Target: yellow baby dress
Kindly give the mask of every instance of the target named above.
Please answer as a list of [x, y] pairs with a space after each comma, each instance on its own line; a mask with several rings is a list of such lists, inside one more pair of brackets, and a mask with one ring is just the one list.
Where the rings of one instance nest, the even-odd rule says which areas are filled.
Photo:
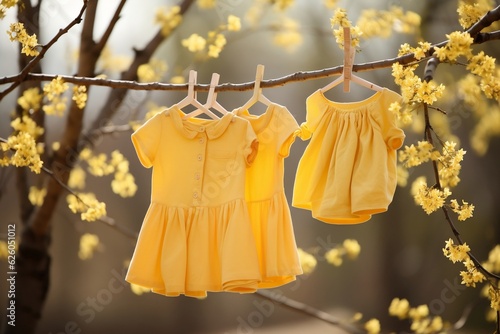
[[151, 202], [143, 222], [126, 278], [128, 282], [149, 288], [154, 292], [169, 296], [186, 295], [196, 297], [206, 296], [207, 291], [227, 291], [243, 293], [253, 292], [257, 289], [260, 275], [257, 253], [244, 192], [246, 167], [253, 161], [258, 146], [255, 135], [248, 121], [228, 113], [218, 120], [193, 118], [183, 119], [185, 114], [174, 105], [169, 109], [154, 116], [132, 134], [132, 141], [140, 161], [147, 168], [153, 167], [152, 178]]
[[393, 198], [396, 186], [396, 168], [397, 149], [401, 147], [405, 136], [402, 130], [396, 126], [393, 114], [389, 109], [390, 103], [402, 101], [400, 95], [388, 89], [384, 88], [363, 101], [343, 103], [338, 103], [327, 99], [320, 89], [308, 97], [306, 102], [307, 112], [306, 121], [301, 127], [301, 139], [312, 138], [299, 162], [294, 187], [292, 205], [296, 207], [311, 210], [313, 217], [326, 223], [341, 224], [353, 224], [365, 222], [374, 214], [386, 211]]
[[250, 121], [259, 141], [258, 153], [253, 163], [246, 171], [246, 186], [245, 193], [257, 246], [262, 280], [259, 284], [259, 288], [270, 288], [282, 285], [295, 280], [296, 276], [302, 273], [297, 251], [289, 206], [285, 195], [283, 182], [284, 176], [284, 160], [289, 154], [290, 148], [295, 139], [295, 135], [299, 127], [295, 120], [286, 107], [271, 103], [264, 113], [258, 116], [249, 114], [248, 110], [238, 109], [233, 112]]

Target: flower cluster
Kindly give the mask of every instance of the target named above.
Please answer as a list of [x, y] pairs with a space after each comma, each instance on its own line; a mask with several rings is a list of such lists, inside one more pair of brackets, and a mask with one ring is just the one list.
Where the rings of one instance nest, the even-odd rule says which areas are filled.
[[34, 186], [30, 186], [28, 198], [31, 204], [35, 206], [40, 206], [43, 204], [44, 198], [47, 192], [47, 188], [41, 188], [41, 189]]
[[155, 18], [155, 22], [161, 26], [161, 31], [163, 36], [167, 36], [180, 24], [182, 20], [182, 16], [180, 13], [180, 6], [175, 6], [168, 8], [162, 7], [157, 10]]
[[139, 82], [159, 82], [168, 69], [168, 66], [166, 62], [162, 60], [156, 59], [151, 59], [148, 63], [140, 65], [137, 70], [137, 74]]
[[9, 136], [6, 142], [2, 142], [0, 146], [0, 152], [3, 152], [3, 156], [0, 156], [0, 166], [5, 166], [12, 165], [18, 167], [28, 166], [30, 170], [38, 174], [40, 173], [43, 163], [40, 158], [35, 139], [30, 133], [24, 131], [20, 131], [13, 135]]
[[342, 244], [335, 247], [326, 252], [325, 259], [331, 264], [335, 266], [340, 266], [343, 262], [343, 256], [348, 256], [346, 257], [352, 260], [357, 258], [359, 254], [361, 249], [359, 244], [356, 240], [352, 239], [346, 239]]
[[447, 34], [448, 41], [446, 45], [442, 47], [434, 47], [435, 54], [440, 61], [446, 61], [455, 62], [460, 56], [464, 56], [469, 60], [472, 56], [472, 51], [471, 46], [473, 42], [473, 39], [468, 32], [462, 32], [457, 31]]
[[6, 13], [8, 9], [13, 7], [17, 4], [18, 0], [1, 0], [0, 3], [0, 19], [4, 19], [6, 15]]
[[407, 168], [417, 166], [430, 160], [436, 160], [439, 156], [439, 152], [435, 150], [432, 144], [427, 141], [418, 141], [416, 147], [413, 143], [409, 146], [406, 145], [403, 150], [399, 151], [399, 155], [398, 160]]
[[485, 269], [491, 272], [496, 273], [500, 273], [500, 245], [496, 245], [489, 253], [488, 258], [488, 260], [482, 264]]
[[38, 111], [41, 107], [42, 100], [43, 98], [42, 94], [40, 94], [40, 89], [37, 87], [33, 88], [26, 89], [23, 93], [22, 96], [17, 99], [18, 104], [23, 110], [24, 111], [28, 112], [33, 111]]
[[389, 307], [389, 315], [403, 319], [409, 319], [411, 323], [411, 330], [415, 333], [441, 333], [445, 328], [445, 324], [440, 316], [430, 316], [428, 306], [424, 304], [415, 307], [411, 307], [407, 299], [394, 298]]
[[93, 256], [94, 251], [98, 248], [100, 244], [99, 237], [94, 234], [86, 233], [80, 237], [80, 245], [78, 255], [81, 260], [87, 260], [93, 257]]
[[298, 248], [298, 251], [299, 259], [302, 269], [305, 274], [310, 274], [316, 268], [317, 262], [316, 258], [312, 254], [308, 253], [300, 248]]
[[[106, 154], [102, 153], [96, 155], [92, 154], [91, 150], [86, 148], [80, 154], [80, 158], [87, 162], [87, 171], [94, 176], [102, 177], [114, 173], [114, 177], [110, 184], [113, 192], [123, 197], [130, 197], [134, 196], [137, 190], [137, 187], [134, 176], [130, 173], [128, 160], [117, 150], [112, 151], [110, 160]], [[80, 188], [84, 182], [83, 169], [74, 176], [74, 180], [70, 178], [71, 184], [72, 184]], [[70, 177], [73, 177], [73, 171]]]
[[298, 46], [302, 44], [303, 40], [302, 36], [299, 22], [289, 18], [283, 18], [277, 26], [278, 31], [275, 35], [273, 40], [274, 44], [283, 48], [288, 52], [292, 52], [296, 50]]
[[45, 113], [49, 115], [53, 115], [62, 116], [66, 108], [67, 98], [62, 96], [64, 92], [68, 90], [69, 86], [61, 77], [58, 76], [50, 82], [44, 85], [43, 89], [45, 96], [50, 103], [51, 104], [44, 105], [42, 109]]
[[367, 334], [376, 334], [380, 333], [381, 327], [380, 322], [378, 319], [372, 318], [365, 323], [364, 328], [366, 330]]
[[106, 206], [104, 202], [99, 202], [93, 193], [79, 193], [75, 195], [73, 194], [68, 195], [66, 198], [68, 206], [73, 213], [81, 213], [81, 219], [88, 221], [93, 221], [97, 220], [106, 215]]
[[428, 187], [426, 182], [425, 177], [418, 177], [414, 182], [412, 186], [412, 194], [416, 203], [421, 206], [424, 211], [429, 215], [444, 206], [446, 200], [451, 194], [448, 188], [440, 189], [433, 187]]
[[342, 8], [338, 8], [334, 13], [334, 14], [330, 21], [332, 28], [336, 27], [338, 24], [339, 28], [338, 29], [334, 29], [333, 33], [336, 39], [336, 42], [343, 51], [344, 47], [344, 28], [350, 28], [351, 40], [351, 47], [358, 47], [360, 43], [360, 37], [362, 33], [361, 29], [357, 26], [353, 26], [351, 21], [347, 18], [347, 14], [346, 10]]
[[87, 95], [87, 90], [86, 86], [79, 85], [75, 85], [73, 88], [73, 95], [72, 100], [74, 100], [76, 104], [79, 109], [84, 109], [87, 101], [88, 96]]
[[40, 136], [44, 133], [44, 129], [43, 128], [38, 126], [29, 116], [25, 115], [24, 116], [15, 118], [10, 124], [11, 126], [15, 131], [28, 133], [31, 136], [36, 140]]
[[424, 103], [431, 105], [439, 99], [443, 94], [445, 87], [441, 84], [438, 85], [434, 80], [426, 81], [422, 81], [414, 72], [417, 67], [416, 65], [404, 66], [398, 63], [394, 63], [392, 67], [392, 74], [395, 79], [395, 83], [401, 87], [401, 91], [404, 102], [409, 105], [416, 103]]
[[447, 187], [454, 187], [458, 184], [460, 180], [459, 175], [461, 168], [461, 162], [466, 152], [462, 149], [456, 150], [456, 143], [454, 142], [446, 141], [443, 147], [442, 152], [437, 159], [438, 163], [439, 176], [440, 180], [442, 186]]
[[99, 58], [98, 63], [98, 68], [99, 68], [98, 72], [114, 72], [116, 73], [124, 71], [130, 67], [131, 59], [130, 57], [122, 55], [114, 55], [109, 47], [105, 46], [102, 51]]
[[68, 182], [68, 186], [73, 189], [84, 189], [85, 187], [86, 172], [79, 166], [76, 166], [71, 170]]
[[469, 258], [470, 247], [465, 243], [456, 246], [451, 238], [445, 243], [445, 247], [442, 249], [444, 255], [454, 263], [458, 262], [462, 262], [467, 270], [461, 271], [460, 274], [462, 278], [462, 283], [469, 287], [475, 287], [476, 283], [484, 281], [486, 279], [484, 275], [477, 269], [473, 261]]
[[10, 30], [7, 32], [11, 41], [17, 41], [21, 43], [22, 47], [21, 53], [22, 53], [28, 56], [36, 56], [40, 53], [36, 48], [38, 47], [38, 43], [36, 34], [29, 35], [26, 31], [23, 23], [17, 22], [19, 23], [12, 23], [10, 26]]
[[225, 37], [221, 32], [228, 31], [239, 31], [241, 28], [241, 23], [239, 17], [232, 15], [228, 16], [227, 24], [222, 24], [216, 29], [208, 32], [207, 39], [195, 33], [191, 34], [188, 38], [182, 40], [181, 44], [189, 50], [190, 52], [197, 53], [205, 52], [207, 57], [213, 58], [217, 58], [227, 42]]
[[362, 37], [366, 39], [374, 37], [382, 37], [386, 38], [390, 36], [393, 30], [403, 33], [414, 33], [416, 29], [420, 27], [421, 18], [417, 13], [410, 11], [404, 12], [402, 8], [398, 6], [393, 6], [388, 10], [383, 10], [367, 9], [362, 11], [360, 17], [356, 23], [363, 33]]
[[469, 1], [459, 0], [458, 3], [458, 7], [457, 11], [459, 15], [459, 23], [464, 29], [468, 29], [470, 27], [480, 19], [491, 7], [491, 1], [487, 0], [482, 0], [474, 1], [474, 3], [470, 3]]
[[473, 212], [475, 207], [473, 204], [469, 204], [469, 203], [462, 200], [462, 204], [460, 206], [455, 198], [450, 201], [450, 206], [453, 211], [458, 214], [458, 220], [463, 221], [473, 216]]
[[132, 292], [137, 295], [142, 295], [144, 293], [150, 292], [151, 290], [151, 289], [143, 287], [142, 286], [131, 283], [130, 286]]

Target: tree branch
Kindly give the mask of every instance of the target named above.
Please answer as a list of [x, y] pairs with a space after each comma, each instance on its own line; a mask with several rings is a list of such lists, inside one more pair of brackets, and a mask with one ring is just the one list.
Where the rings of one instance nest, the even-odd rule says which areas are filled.
[[263, 298], [274, 302], [298, 312], [308, 315], [327, 323], [338, 327], [350, 333], [359, 334], [366, 332], [356, 327], [346, 323], [339, 319], [325, 312], [308, 305], [295, 300], [289, 298], [281, 294], [274, 293], [271, 291], [262, 289], [257, 291], [255, 294]]
[[78, 16], [69, 24], [64, 28], [59, 30], [59, 32], [44, 46], [42, 48], [39, 54], [29, 62], [29, 63], [19, 74], [15, 76], [15, 80], [11, 81], [12, 85], [0, 93], [0, 101], [23, 82], [34, 67], [39, 64], [39, 63], [44, 56], [47, 51], [56, 43], [58, 39], [69, 31], [72, 27], [81, 22], [84, 13], [87, 7], [88, 0], [83, 0], [83, 5]]
[[121, 12], [127, 0], [121, 0], [106, 30], [98, 43], [97, 42], [96, 48], [98, 53], [100, 54], [104, 48], [109, 39], [114, 28], [120, 17]]

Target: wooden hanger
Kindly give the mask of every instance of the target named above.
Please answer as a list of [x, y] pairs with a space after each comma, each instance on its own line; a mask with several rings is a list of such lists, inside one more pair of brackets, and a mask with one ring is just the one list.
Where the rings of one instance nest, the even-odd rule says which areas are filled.
[[[175, 105], [180, 109], [181, 109], [189, 105], [192, 105], [198, 109], [185, 115], [183, 118], [184, 119], [190, 118], [200, 114], [204, 113], [214, 119], [219, 119], [219, 117], [209, 110], [206, 106], [201, 104], [196, 98], [196, 93], [194, 87], [196, 83], [197, 71], [191, 70], [189, 74], [188, 94], [185, 98]], [[213, 89], [211, 84], [210, 90]], [[209, 92], [209, 98], [211, 98], [210, 95], [210, 91]]]
[[263, 79], [264, 69], [264, 65], [259, 64], [257, 67], [253, 94], [251, 98], [239, 109], [243, 110], [247, 110], [248, 109], [257, 102], [260, 102], [268, 106], [272, 103], [269, 99], [262, 94], [262, 89], [260, 86], [261, 82]]
[[351, 47], [351, 41], [350, 28], [344, 26], [344, 62], [342, 75], [338, 78], [324, 87], [320, 89], [323, 93], [343, 82], [344, 84], [344, 92], [350, 92], [350, 83], [351, 81], [359, 84], [370, 89], [377, 91], [381, 91], [383, 88], [371, 82], [361, 78], [356, 75], [352, 73], [352, 68], [354, 63], [355, 53], [356, 52], [355, 48]]

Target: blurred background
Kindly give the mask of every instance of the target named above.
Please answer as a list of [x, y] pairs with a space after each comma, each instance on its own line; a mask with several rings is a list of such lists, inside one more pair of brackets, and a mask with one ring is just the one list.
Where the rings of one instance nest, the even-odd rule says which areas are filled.
[[[454, 324], [470, 309], [466, 324], [459, 333], [492, 333], [494, 325], [484, 319], [489, 302], [479, 295], [480, 289], [464, 289], [460, 286], [462, 265], [454, 265], [442, 255], [445, 240], [453, 236], [441, 212], [427, 216], [414, 202], [409, 190], [412, 180], [421, 175], [431, 176], [431, 165], [411, 169], [407, 187], [398, 187], [388, 212], [376, 215], [368, 222], [353, 226], [330, 225], [314, 220], [308, 211], [291, 207], [297, 245], [302, 249], [321, 253], [348, 238], [357, 239], [361, 246], [359, 258], [336, 268], [318, 256], [318, 264], [312, 274], [299, 276], [296, 281], [271, 291], [320, 309], [348, 322], [359, 312], [363, 314], [363, 322], [371, 318], [379, 318], [384, 332], [408, 332], [408, 323], [387, 315], [392, 298], [407, 298], [412, 306], [428, 304], [432, 313]], [[68, 210], [65, 201], [61, 201], [53, 221], [51, 286], [38, 333], [45, 333], [125, 333], [344, 333], [337, 327], [271, 302], [255, 294], [212, 293], [204, 300], [182, 297], [170, 298], [150, 293], [135, 295], [124, 281], [124, 264], [131, 256], [136, 242], [103, 224], [83, 222]], [[187, 69], [197, 69], [199, 83], [208, 83], [213, 72], [221, 74], [220, 82], [242, 83], [254, 80], [257, 64], [265, 65], [264, 79], [278, 78], [293, 72], [315, 70], [341, 65], [343, 56], [332, 34], [330, 19], [334, 10], [324, 6], [323, 1], [296, 0], [285, 14], [270, 10], [261, 17], [260, 28], [252, 29], [244, 17], [253, 2], [219, 0], [216, 9], [204, 10], [193, 4], [178, 30], [155, 53], [154, 58], [165, 60], [169, 68], [164, 81], [175, 75], [187, 75]], [[498, 156], [500, 141], [494, 137], [485, 156], [478, 156], [470, 147], [469, 138], [474, 122], [470, 113], [464, 112], [459, 102], [447, 101], [449, 115], [455, 120], [452, 130], [467, 152], [461, 172], [462, 182], [453, 191], [453, 197], [471, 202], [476, 206], [474, 217], [469, 221], [457, 223], [462, 236], [479, 259], [486, 260], [491, 249], [500, 242]], [[124, 199], [114, 194], [109, 186], [103, 186], [109, 179], [87, 178], [87, 189], [106, 202], [108, 215], [133, 231], [139, 230], [150, 199], [150, 171], [140, 165], [130, 141], [130, 131], [105, 136], [96, 147], [96, 152], [109, 153], [117, 148], [128, 158], [139, 189], [133, 198]], [[432, 43], [446, 40], [445, 34], [461, 29], [456, 14], [457, 1], [447, 0], [433, 1], [383, 0], [344, 1], [337, 4], [345, 8], [351, 21], [356, 22], [362, 8], [387, 9], [395, 5], [421, 15], [421, 38]], [[148, 0], [146, 6], [144, 1], [129, 0], [111, 37], [109, 48], [114, 55], [131, 58], [134, 48], [142, 48], [158, 29], [153, 20], [157, 6], [174, 5], [172, 1]], [[225, 21], [229, 13], [242, 18], [242, 31], [228, 35], [228, 43], [218, 58], [199, 62], [180, 43], [193, 32], [204, 33]], [[288, 107], [299, 124], [306, 120], [305, 99], [334, 78], [301, 82], [264, 90], [266, 98]], [[127, 124], [130, 119], [140, 119], [146, 114], [150, 101], [160, 106], [170, 106], [185, 97], [185, 92], [149, 91], [130, 91], [124, 105], [113, 120], [113, 124]], [[71, 75], [75, 70], [75, 59], [81, 27], [75, 27], [49, 51], [42, 62], [44, 73]], [[42, 6], [43, 30], [39, 39], [43, 44], [77, 15], [81, 1], [61, 0], [45, 0]], [[363, 39], [356, 64], [395, 57], [402, 42], [417, 46], [417, 36], [395, 32], [389, 38]], [[13, 168], [3, 168], [0, 203], [1, 234], [6, 232], [6, 225], [17, 222], [19, 216]], [[291, 51], [276, 44], [274, 24], [285, 21], [286, 17], [297, 21], [299, 41]], [[0, 40], [0, 77], [17, 74], [17, 45], [4, 36]], [[290, 203], [297, 165], [308, 143], [297, 139], [285, 164], [285, 190]], [[83, 261], [78, 258], [80, 236], [86, 232], [99, 235], [101, 246], [90, 260]], [[347, 95], [338, 86], [327, 93], [335, 101], [355, 101], [369, 96], [373, 92], [354, 84]], [[5, 138], [10, 134], [10, 116], [15, 104], [15, 94], [11, 94], [0, 103], [0, 135]], [[109, 92], [109, 88], [91, 87], [85, 117], [89, 123]], [[252, 92], [219, 92], [218, 101], [228, 110], [243, 105]], [[436, 80], [452, 88], [463, 69], [443, 63], [437, 70]], [[398, 91], [388, 68], [358, 74], [382, 86]], [[96, 35], [100, 35], [119, 2], [114, 0], [100, 2]], [[65, 119], [49, 115], [46, 130], [48, 143], [60, 138]], [[407, 128], [405, 144], [409, 145], [423, 138], [423, 133], [415, 133]], [[495, 58], [500, 49], [494, 42], [480, 47]], [[0, 31], [5, 32], [16, 17], [12, 13], [0, 23]], [[1, 272], [7, 272], [5, 262], [0, 262]], [[1, 292], [0, 303], [5, 303], [6, 293]], [[204, 101], [206, 93], [199, 93], [199, 100]]]

